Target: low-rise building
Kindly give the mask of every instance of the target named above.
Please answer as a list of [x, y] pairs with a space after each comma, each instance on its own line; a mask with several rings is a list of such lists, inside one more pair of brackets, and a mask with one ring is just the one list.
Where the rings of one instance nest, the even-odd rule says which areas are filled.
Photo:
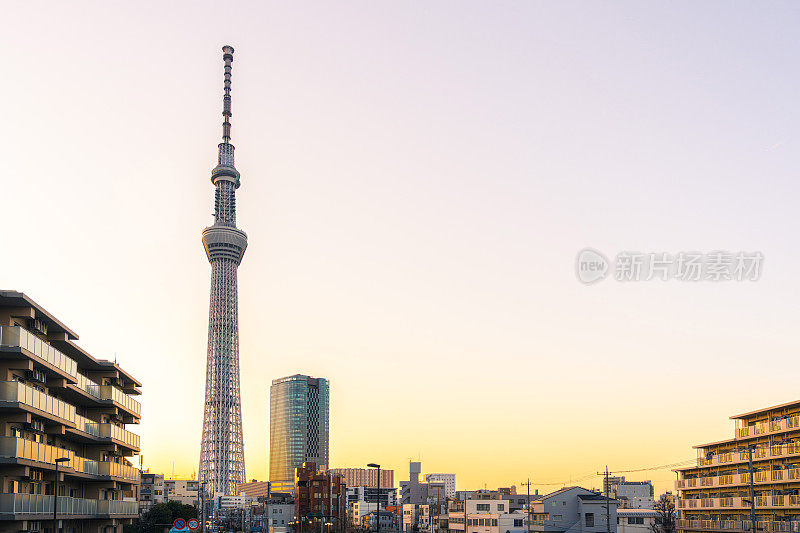
[[397, 488], [381, 488], [380, 493], [377, 487], [348, 487], [346, 489], [346, 496], [348, 505], [356, 501], [363, 501], [373, 503], [380, 502], [381, 509], [391, 506], [397, 505]]
[[296, 470], [295, 479], [295, 514], [300, 530], [311, 529], [314, 525], [318, 529], [327, 522], [335, 523], [338, 528], [343, 528], [347, 520], [346, 493], [346, 486], [341, 476], [324, 473], [318, 473], [316, 463], [306, 462]]
[[444, 482], [420, 482], [421, 466], [421, 462], [409, 462], [409, 481], [400, 481], [401, 501], [402, 504], [415, 504], [420, 505], [429, 503], [431, 501], [442, 500], [446, 500], [446, 487]]
[[165, 501], [164, 488], [164, 475], [146, 472], [141, 473], [141, 479], [139, 503], [139, 511], [140, 515], [149, 511], [154, 505]]
[[621, 508], [617, 510], [617, 533], [652, 533], [656, 520], [658, 516], [658, 512], [652, 509]]
[[348, 513], [347, 517], [348, 523], [357, 528], [363, 526], [363, 520], [365, 516], [371, 512], [377, 511], [377, 503], [371, 502], [366, 502], [362, 500], [355, 500], [355, 501], [348, 503]]
[[[374, 468], [330, 468], [326, 472], [342, 476], [347, 487], [376, 487], [378, 478], [378, 469]], [[380, 469], [380, 487], [394, 487], [394, 471], [390, 469]]]
[[[387, 531], [393, 529], [395, 515], [389, 511], [379, 511], [380, 523], [380, 530]], [[372, 511], [365, 516], [363, 520], [363, 527], [368, 531], [376, 531], [377, 529], [376, 517], [377, 511]]]
[[217, 497], [216, 508], [225, 510], [240, 509], [238, 510], [249, 509], [253, 504], [256, 499], [245, 495], [219, 495]]
[[262, 522], [263, 527], [262, 531], [273, 533], [286, 533], [290, 531], [295, 520], [295, 508], [294, 503], [273, 502], [267, 501], [259, 505], [259, 514], [263, 517]]
[[654, 489], [651, 481], [627, 481], [624, 476], [621, 477], [609, 477], [607, 483], [604, 479], [604, 486], [607, 486], [610, 491], [611, 496], [620, 501], [620, 508], [652, 509], [655, 503], [654, 496]]
[[578, 531], [582, 533], [605, 533], [609, 531], [616, 532], [618, 502], [603, 495], [580, 487], [568, 487], [543, 496], [531, 503], [531, 510], [533, 514], [531, 527], [532, 531], [551, 533], [560, 533]]
[[[253, 481], [237, 484], [234, 494], [238, 495], [243, 494], [255, 498], [261, 497], [270, 498], [272, 493], [277, 492], [272, 487], [271, 481], [261, 481], [251, 480]], [[292, 493], [293, 489], [287, 492]]]
[[425, 475], [426, 482], [431, 483], [443, 483], [444, 485], [445, 497], [453, 499], [456, 495], [456, 487], [455, 474], [445, 473], [430, 473]]
[[177, 501], [185, 505], [200, 507], [199, 481], [190, 479], [169, 479], [163, 481], [164, 487], [165, 501]]

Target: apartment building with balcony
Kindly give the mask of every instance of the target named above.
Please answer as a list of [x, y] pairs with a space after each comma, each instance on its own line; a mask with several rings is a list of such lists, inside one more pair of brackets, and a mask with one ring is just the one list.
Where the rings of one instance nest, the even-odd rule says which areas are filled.
[[189, 505], [199, 508], [201, 504], [200, 499], [200, 481], [192, 479], [168, 479], [164, 481], [165, 501], [177, 501], [185, 505]]
[[[96, 359], [75, 343], [79, 336], [25, 294], [14, 291], [0, 291], [0, 533], [15, 531], [53, 532], [54, 506], [59, 530], [66, 532], [118, 533], [138, 515], [140, 473], [129, 458], [139, 453], [139, 437], [125, 427], [140, 422], [140, 403], [133, 397], [140, 394], [141, 384], [115, 362]], [[56, 478], [56, 459], [61, 460]]]
[[150, 511], [154, 505], [165, 502], [165, 493], [164, 486], [165, 478], [163, 474], [150, 473], [146, 471], [141, 473], [140, 480], [139, 505], [139, 513], [141, 515]]
[[678, 520], [677, 527], [681, 532], [720, 531], [743, 532], [752, 530], [750, 489], [751, 475], [749, 460], [752, 452], [752, 478], [757, 529], [764, 531], [785, 532], [800, 532], [800, 400], [729, 417], [735, 422], [735, 431], [732, 439], [697, 445], [697, 464], [689, 467], [676, 469], [678, 476], [676, 483]]

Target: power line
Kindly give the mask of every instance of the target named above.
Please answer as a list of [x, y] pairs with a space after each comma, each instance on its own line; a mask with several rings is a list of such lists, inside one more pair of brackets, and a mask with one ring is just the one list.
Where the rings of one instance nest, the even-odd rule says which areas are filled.
[[[609, 473], [618, 474], [660, 470], [683, 466], [696, 463], [697, 459], [695, 458], [678, 462], [654, 466], [630, 469], [610, 471]], [[565, 486], [574, 482], [583, 481], [597, 477], [600, 475], [596, 473], [591, 473], [565, 481], [557, 482], [542, 482], [532, 481], [531, 484], [535, 486]]]

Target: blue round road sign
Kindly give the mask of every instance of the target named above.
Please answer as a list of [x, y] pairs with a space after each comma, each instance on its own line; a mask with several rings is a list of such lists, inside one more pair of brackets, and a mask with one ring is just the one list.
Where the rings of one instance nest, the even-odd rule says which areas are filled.
[[181, 518], [177, 518], [173, 523], [174, 528], [178, 530], [183, 530], [186, 526], [186, 521]]

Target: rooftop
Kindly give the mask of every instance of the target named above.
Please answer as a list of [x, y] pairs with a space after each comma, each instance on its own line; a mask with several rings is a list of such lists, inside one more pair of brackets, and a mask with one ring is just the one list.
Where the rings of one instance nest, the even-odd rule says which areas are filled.
[[800, 407], [800, 400], [794, 400], [794, 401], [769, 407], [756, 410], [736, 415], [729, 417], [733, 420], [745, 418], [760, 414], [764, 414], [768, 412], [783, 409], [795, 408]]

